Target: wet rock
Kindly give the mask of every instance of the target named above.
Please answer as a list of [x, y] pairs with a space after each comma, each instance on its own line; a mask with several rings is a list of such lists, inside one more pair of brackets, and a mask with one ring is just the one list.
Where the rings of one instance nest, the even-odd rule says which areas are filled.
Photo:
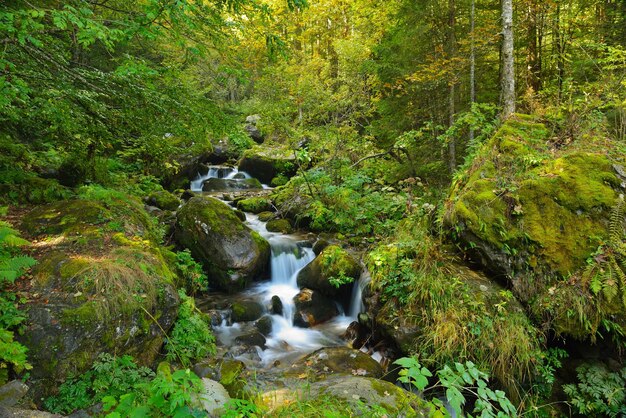
[[269, 315], [265, 315], [256, 321], [254, 325], [260, 333], [264, 335], [265, 336], [269, 336], [272, 330], [272, 320], [270, 316]]
[[330, 245], [330, 242], [325, 239], [321, 238], [319, 238], [313, 245], [313, 251], [315, 255], [319, 255], [324, 249]]
[[240, 210], [236, 210], [236, 208], [234, 211], [237, 217], [243, 222], [247, 221], [246, 220], [246, 216], [245, 213]]
[[341, 336], [341, 338], [349, 342], [349, 343], [352, 348], [359, 349], [365, 345], [369, 338], [371, 333], [370, 329], [356, 321], [353, 321], [348, 327], [345, 332]]
[[203, 182], [202, 190], [206, 192], [240, 191], [245, 190], [262, 189], [262, 184], [255, 178], [239, 179], [210, 178]]
[[282, 315], [283, 313], [283, 306], [282, 301], [279, 296], [275, 295], [271, 297], [270, 313], [277, 315]]
[[224, 359], [220, 366], [220, 376], [219, 381], [226, 389], [231, 396], [240, 399], [245, 397], [245, 392], [246, 382], [242, 375], [246, 368], [245, 364], [240, 360]]
[[273, 207], [270, 200], [266, 198], [262, 197], [250, 197], [252, 198], [243, 199], [237, 202], [237, 208], [245, 212], [248, 212], [256, 214], [267, 211], [271, 211]]
[[251, 347], [256, 345], [262, 349], [266, 349], [266, 338], [258, 331], [254, 330], [241, 335], [235, 338], [235, 343], [240, 344]]
[[247, 284], [267, 270], [270, 256], [270, 250], [268, 242], [257, 233], [245, 226], [232, 210], [225, 204], [216, 199], [204, 197], [195, 197], [182, 206], [178, 212], [175, 228], [175, 237], [178, 242], [191, 250], [194, 257], [203, 264], [208, 273], [211, 286], [215, 286], [227, 291], [232, 292], [245, 288]]
[[313, 381], [328, 377], [329, 375], [342, 374], [378, 378], [382, 377], [384, 372], [380, 364], [367, 354], [357, 350], [347, 347], [325, 347], [314, 352], [308, 355], [289, 370], [289, 375], [304, 373]]
[[293, 228], [289, 220], [285, 219], [274, 219], [268, 221], [266, 225], [267, 230], [271, 232], [278, 232], [284, 234], [289, 234], [293, 232]]
[[181, 195], [181, 200], [186, 201], [196, 196], [196, 193], [188, 189], [186, 189]]
[[258, 219], [263, 222], [266, 222], [274, 218], [275, 214], [275, 213], [269, 211], [265, 211], [258, 214]]
[[[333, 245], [327, 247], [310, 263], [306, 266], [298, 273], [297, 280], [298, 286], [305, 287], [319, 291], [326, 296], [342, 300], [346, 300], [350, 295], [353, 281], [358, 279], [362, 270], [360, 265], [357, 260], [339, 246]], [[333, 284], [333, 279], [342, 281], [337, 285]]]
[[260, 129], [255, 126], [251, 124], [247, 124], [244, 129], [245, 129], [248, 135], [252, 140], [258, 144], [260, 144], [264, 142], [264, 137]]
[[247, 301], [234, 301], [231, 308], [232, 312], [231, 319], [235, 322], [242, 322], [253, 321], [259, 319], [263, 314], [263, 307], [260, 303], [253, 301]]
[[14, 380], [1, 386], [0, 387], [0, 405], [9, 407], [15, 405], [22, 399], [29, 389], [22, 381]]
[[211, 379], [219, 379], [219, 369], [221, 365], [217, 361], [213, 360], [205, 361], [196, 364], [192, 366], [192, 370], [198, 377], [203, 378], [207, 377]]
[[320, 292], [304, 288], [293, 299], [295, 304], [294, 325], [306, 328], [325, 322], [331, 319], [340, 313], [335, 303], [321, 294]]

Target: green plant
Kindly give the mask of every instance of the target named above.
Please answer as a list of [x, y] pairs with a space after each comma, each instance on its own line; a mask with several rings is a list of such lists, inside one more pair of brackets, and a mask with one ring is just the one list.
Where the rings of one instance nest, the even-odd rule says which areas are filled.
[[[395, 361], [401, 368], [398, 380], [403, 383], [411, 385], [421, 392], [433, 391], [440, 388], [445, 390], [445, 395], [450, 405], [458, 416], [462, 415], [467, 402], [466, 394], [474, 398], [472, 413], [482, 417], [517, 417], [516, 409], [503, 391], [488, 388], [488, 374], [481, 371], [470, 360], [465, 363], [454, 363], [454, 368], [447, 365], [435, 373], [439, 381], [428, 388], [429, 379], [434, 376], [427, 368], [422, 366], [415, 357], [404, 357]], [[440, 401], [433, 399], [433, 403], [440, 406]], [[465, 416], [470, 417], [474, 416], [467, 412]]]
[[[30, 243], [19, 236], [19, 232], [12, 228], [10, 224], [4, 221], [0, 221], [0, 385], [8, 380], [10, 372], [20, 373], [25, 370], [29, 370], [32, 366], [27, 362], [26, 353], [26, 347], [14, 340], [14, 331], [20, 331], [20, 326], [26, 319], [24, 313], [18, 310], [17, 306], [19, 301], [17, 297], [9, 288], [26, 270], [35, 264], [35, 260], [31, 257], [22, 255], [20, 248]], [[0, 215], [6, 214], [6, 208], [0, 208]]]
[[208, 284], [208, 279], [202, 268], [202, 265], [195, 261], [188, 249], [176, 253], [176, 268], [180, 278], [182, 279], [184, 288], [192, 294], [192, 295], [199, 291], [203, 291], [207, 290]]
[[105, 417], [110, 418], [156, 416], [182, 418], [185, 417], [198, 417], [205, 416], [200, 409], [199, 400], [199, 395], [202, 389], [201, 379], [188, 369], [182, 369], [171, 372], [169, 363], [161, 363], [158, 368], [157, 375], [152, 381], [135, 385], [134, 390], [119, 397], [107, 396], [103, 398], [103, 410], [108, 413]]
[[178, 360], [182, 364], [186, 366], [190, 365], [192, 361], [200, 359], [216, 352], [215, 339], [211, 331], [210, 320], [207, 315], [199, 311], [196, 307], [193, 298], [188, 296], [182, 290], [178, 292], [182, 301], [179, 310], [178, 318], [172, 330], [166, 340], [165, 348], [167, 353], [166, 357], [168, 361]]
[[78, 409], [86, 408], [102, 400], [106, 397], [118, 397], [133, 391], [137, 385], [148, 382], [155, 375], [149, 368], [137, 366], [133, 358], [129, 356], [116, 357], [103, 352], [94, 363], [90, 370], [77, 377], [66, 380], [59, 388], [59, 394], [48, 398], [44, 402], [45, 408], [53, 412], [68, 414]]
[[586, 416], [597, 416], [620, 417], [626, 415], [626, 367], [617, 372], [610, 372], [604, 364], [584, 364], [576, 369], [579, 383], [563, 385], [563, 389], [575, 411], [580, 414]]
[[220, 417], [225, 418], [254, 418], [262, 416], [261, 411], [257, 405], [253, 402], [248, 400], [235, 398], [230, 400], [226, 405], [225, 410]]

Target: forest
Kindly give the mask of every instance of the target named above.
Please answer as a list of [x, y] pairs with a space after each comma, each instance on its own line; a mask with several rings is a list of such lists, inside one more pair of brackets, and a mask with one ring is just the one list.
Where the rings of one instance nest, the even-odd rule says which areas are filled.
[[626, 2], [617, 0], [237, 0], [5, 0], [0, 3], [0, 416], [14, 417], [624, 417], [626, 412]]

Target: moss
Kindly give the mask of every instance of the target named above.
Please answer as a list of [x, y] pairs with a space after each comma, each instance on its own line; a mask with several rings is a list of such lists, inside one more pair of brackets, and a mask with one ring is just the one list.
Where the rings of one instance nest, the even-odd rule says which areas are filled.
[[289, 234], [293, 232], [293, 228], [289, 220], [285, 219], [274, 219], [268, 221], [266, 225], [267, 230], [271, 232], [279, 232], [285, 234]]
[[275, 215], [273, 212], [266, 211], [258, 214], [258, 219], [263, 222], [266, 222], [272, 219]]
[[357, 260], [354, 259], [347, 251], [336, 245], [329, 245], [319, 254], [319, 259], [322, 276], [327, 278], [345, 276], [357, 280], [361, 272], [361, 268]]
[[63, 234], [68, 235], [82, 233], [86, 230], [95, 225], [101, 225], [113, 218], [108, 210], [96, 202], [81, 200], [69, 200], [48, 205], [37, 207], [25, 216], [22, 221], [22, 226], [30, 235], [38, 235], [42, 234], [51, 235]]
[[266, 198], [262, 197], [251, 197], [253, 198], [244, 199], [237, 202], [237, 208], [245, 212], [248, 212], [256, 214], [261, 212], [268, 211], [272, 210], [272, 205], [270, 200]]
[[102, 310], [98, 306], [98, 302], [91, 301], [83, 304], [76, 308], [67, 309], [63, 310], [63, 314], [61, 321], [64, 325], [77, 326], [84, 326], [91, 325], [96, 326], [102, 319]]
[[231, 397], [238, 398], [245, 397], [245, 389], [246, 383], [242, 375], [245, 369], [245, 365], [242, 361], [236, 360], [224, 360], [220, 366], [220, 377], [219, 381], [226, 389]]
[[155, 206], [163, 210], [167, 210], [174, 211], [178, 208], [181, 202], [179, 198], [167, 191], [162, 190], [151, 193], [146, 200], [149, 205]]

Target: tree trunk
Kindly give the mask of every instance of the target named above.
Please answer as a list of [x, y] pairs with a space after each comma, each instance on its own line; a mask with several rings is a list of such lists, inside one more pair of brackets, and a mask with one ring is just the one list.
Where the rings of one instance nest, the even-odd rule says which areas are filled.
[[513, 11], [512, 0], [502, 0], [502, 32], [503, 36], [502, 43], [502, 66], [501, 77], [502, 99], [502, 118], [505, 119], [512, 115], [515, 111], [515, 84], [514, 61], [513, 17]]
[[[470, 82], [470, 109], [475, 101], [475, 48], [474, 41], [475, 19], [475, 0], [471, 0], [470, 13]], [[474, 129], [472, 125], [469, 131], [469, 138], [470, 144], [474, 139]]]
[[[456, 54], [455, 18], [455, 0], [448, 0], [448, 9], [449, 39], [448, 38], [449, 46], [449, 57], [454, 58]], [[456, 77], [453, 71], [449, 86], [449, 126], [453, 125], [455, 121], [455, 91]], [[450, 172], [453, 173], [456, 169], [456, 141], [454, 137], [449, 137], [449, 160]]]

